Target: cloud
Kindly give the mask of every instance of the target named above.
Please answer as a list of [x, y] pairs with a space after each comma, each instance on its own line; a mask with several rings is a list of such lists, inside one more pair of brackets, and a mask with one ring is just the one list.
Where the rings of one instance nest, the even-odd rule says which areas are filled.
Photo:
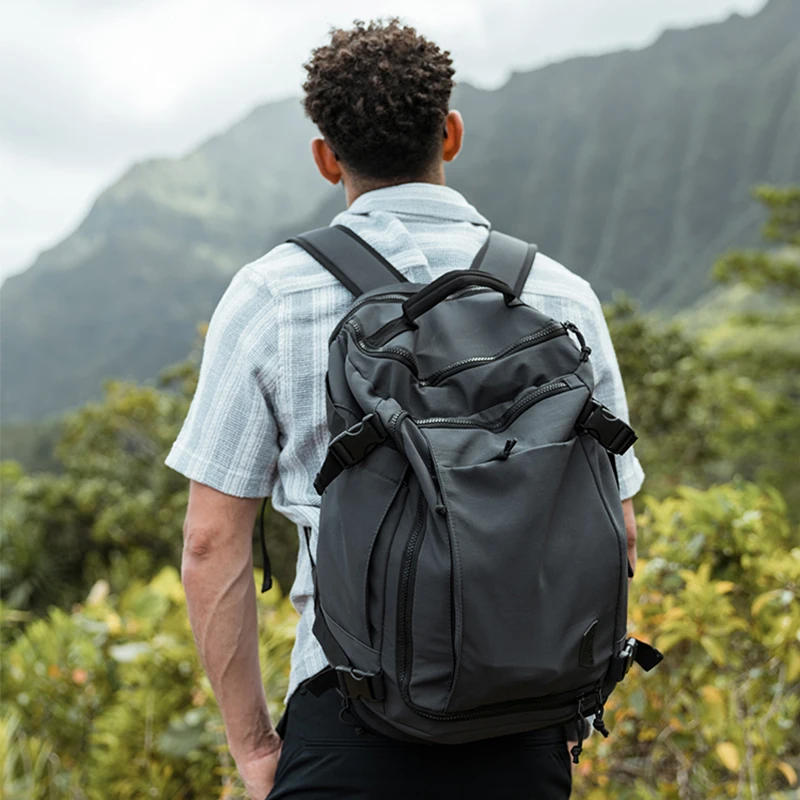
[[[0, 199], [0, 277], [32, 260], [37, 250], [69, 232], [85, 212], [94, 195], [136, 159], [182, 154], [236, 121], [258, 103], [300, 92], [302, 65], [312, 47], [325, 40], [329, 25], [346, 26], [354, 19], [393, 15], [399, 4], [378, 0], [304, 0], [295, 3], [277, 0], [167, 0], [30, 0], [5, 5], [0, 35], [0, 105]], [[488, 88], [499, 85], [512, 69], [525, 69], [577, 53], [594, 52], [648, 43], [662, 27], [721, 17], [731, 11], [754, 12], [765, 0], [606, 0], [436, 0], [402, 0], [402, 15], [453, 53], [459, 78]]]

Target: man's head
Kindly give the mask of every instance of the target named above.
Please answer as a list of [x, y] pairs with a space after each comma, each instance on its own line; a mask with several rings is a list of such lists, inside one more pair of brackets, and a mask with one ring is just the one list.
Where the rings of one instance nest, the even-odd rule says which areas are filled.
[[359, 194], [374, 188], [412, 181], [443, 182], [443, 161], [453, 160], [460, 149], [464, 125], [458, 112], [448, 110], [454, 72], [450, 54], [395, 19], [386, 22], [356, 23], [351, 30], [332, 30], [330, 43], [315, 49], [305, 67], [308, 74], [304, 87], [306, 112], [324, 137], [313, 141], [312, 151], [321, 174], [332, 183], [345, 182], [349, 203]]

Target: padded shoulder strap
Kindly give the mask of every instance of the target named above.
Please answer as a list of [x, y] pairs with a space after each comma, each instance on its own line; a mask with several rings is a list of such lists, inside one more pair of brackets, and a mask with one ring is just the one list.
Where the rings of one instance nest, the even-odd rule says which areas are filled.
[[407, 282], [406, 278], [398, 271], [379, 253], [350, 229], [344, 226], [339, 225], [313, 230], [287, 240], [303, 248], [357, 297], [374, 289], [400, 282]]
[[485, 243], [477, 255], [470, 268], [487, 272], [504, 281], [514, 292], [518, 299], [524, 288], [538, 250], [537, 246], [496, 231], [490, 231]]

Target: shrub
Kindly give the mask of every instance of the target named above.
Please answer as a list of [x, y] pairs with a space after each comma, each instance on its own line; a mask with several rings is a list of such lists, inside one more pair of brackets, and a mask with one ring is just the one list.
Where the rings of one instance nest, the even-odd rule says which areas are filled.
[[635, 667], [609, 701], [607, 718], [612, 735], [607, 741], [593, 735], [579, 767], [576, 796], [588, 800], [611, 797], [627, 800], [736, 797], [757, 800], [797, 785], [797, 771], [800, 766], [800, 735], [796, 724], [800, 711], [800, 552], [797, 535], [788, 522], [785, 505], [779, 494], [746, 483], [714, 487], [704, 492], [684, 488], [662, 501], [648, 500], [640, 521], [645, 557], [640, 560], [631, 593], [631, 631], [665, 651], [665, 662], [646, 676]]
[[[156, 798], [244, 797], [226, 748], [221, 719], [208, 682], [203, 673], [192, 640], [179, 575], [168, 567], [147, 584], [135, 584], [117, 597], [109, 595], [108, 584], [99, 581], [83, 604], [68, 614], [54, 608], [46, 618], [31, 622], [4, 655], [4, 668], [0, 688], [3, 699], [0, 738], [4, 746], [2, 796], [11, 800], [43, 800], [55, 797], [82, 800]], [[261, 598], [260, 631], [264, 678], [274, 717], [278, 717], [286, 687], [296, 616], [277, 586]]]

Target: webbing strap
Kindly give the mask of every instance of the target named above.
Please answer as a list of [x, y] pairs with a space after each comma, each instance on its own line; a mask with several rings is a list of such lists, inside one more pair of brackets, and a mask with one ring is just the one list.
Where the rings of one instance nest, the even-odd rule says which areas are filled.
[[322, 495], [327, 486], [343, 471], [359, 462], [375, 448], [386, 440], [387, 436], [379, 420], [375, 414], [368, 414], [360, 421], [344, 431], [331, 441], [323, 464], [314, 481], [314, 487], [318, 494]]
[[264, 519], [267, 502], [267, 498], [263, 498], [259, 520], [259, 534], [262, 557], [263, 577], [261, 591], [263, 593], [271, 589], [273, 581], [272, 577], [271, 564], [267, 549]]
[[383, 256], [349, 228], [340, 225], [313, 230], [287, 240], [303, 248], [353, 294], [357, 297], [374, 289], [407, 282], [406, 278], [387, 261]]
[[536, 245], [527, 243], [514, 237], [495, 231], [490, 231], [486, 241], [473, 262], [470, 269], [477, 269], [489, 273], [502, 280], [513, 290], [516, 297], [520, 297], [532, 267], [538, 249]]

